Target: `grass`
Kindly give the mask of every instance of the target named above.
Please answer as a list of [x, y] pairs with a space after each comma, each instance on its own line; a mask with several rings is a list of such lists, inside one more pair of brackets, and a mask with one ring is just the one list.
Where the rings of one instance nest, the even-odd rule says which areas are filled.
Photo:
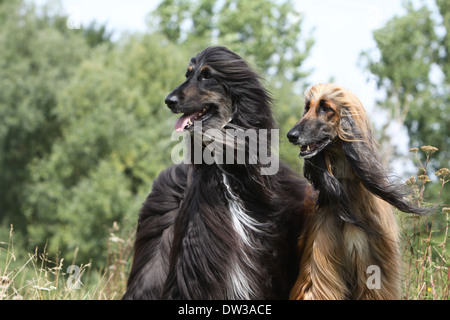
[[[404, 265], [403, 294], [403, 299], [431, 299], [435, 300], [442, 299], [449, 300], [450, 274], [450, 257], [448, 253], [450, 243], [447, 242], [448, 236], [450, 208], [445, 205], [439, 204], [444, 187], [450, 180], [450, 171], [447, 167], [440, 169], [434, 173], [439, 179], [440, 188], [437, 197], [437, 204], [427, 203], [424, 198], [426, 186], [431, 180], [428, 175], [428, 165], [432, 155], [438, 149], [431, 146], [424, 146], [420, 148], [414, 148], [409, 150], [415, 154], [419, 166], [420, 174], [416, 177], [411, 178], [406, 182], [413, 190], [418, 205], [432, 208], [431, 215], [423, 217], [403, 213], [399, 213], [399, 222], [402, 238], [401, 246]], [[419, 151], [425, 153], [426, 158], [425, 162], [421, 162], [418, 155]]]
[[118, 225], [114, 223], [108, 242], [108, 251], [106, 265], [104, 269], [93, 270], [91, 263], [85, 264], [76, 264], [76, 249], [73, 261], [68, 263], [57, 256], [53, 260], [45, 247], [40, 253], [37, 248], [34, 253], [30, 253], [25, 263], [21, 265], [15, 255], [13, 229], [11, 225], [9, 242], [0, 242], [0, 300], [119, 300], [125, 291], [128, 272], [133, 243], [133, 237], [129, 236], [124, 239], [117, 237]]
[[[131, 259], [134, 235], [119, 236], [120, 232], [118, 224], [113, 223], [108, 241], [108, 253], [104, 269], [93, 269], [91, 264], [76, 264], [76, 251], [72, 262], [67, 262], [57, 256], [52, 259], [46, 249], [29, 253], [27, 258], [18, 259], [15, 254], [13, 226], [11, 226], [8, 242], [0, 242], [0, 300], [61, 300], [65, 299], [80, 300], [109, 300], [120, 299], [125, 290]], [[436, 203], [427, 203], [424, 198], [425, 190], [431, 180], [428, 175], [428, 165], [433, 153], [438, 149], [428, 146], [410, 149], [415, 154], [419, 164], [420, 174], [409, 179], [407, 183], [412, 189], [418, 205], [432, 208], [432, 215], [422, 217], [398, 212], [398, 218], [401, 234], [401, 248], [404, 270], [402, 282], [403, 299], [432, 299], [436, 300], [449, 299], [450, 275], [450, 257], [448, 252], [450, 245], [448, 241], [450, 206], [439, 204], [442, 192], [450, 180], [450, 170], [446, 168], [439, 169], [435, 174], [439, 180], [440, 188]], [[420, 161], [419, 152], [425, 153], [426, 159], [424, 163]]]

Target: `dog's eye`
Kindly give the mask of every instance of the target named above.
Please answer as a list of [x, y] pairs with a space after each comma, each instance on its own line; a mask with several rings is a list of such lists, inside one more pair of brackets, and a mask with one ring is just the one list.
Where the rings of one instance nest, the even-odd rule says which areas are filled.
[[326, 113], [330, 112], [334, 112], [334, 110], [327, 104], [325, 100], [321, 100], [320, 103], [320, 108], [322, 112]]
[[204, 67], [200, 75], [200, 77], [201, 81], [208, 80], [210, 80], [212, 77], [210, 69], [206, 67]]
[[208, 72], [206, 72], [202, 74], [201, 79], [202, 81], [206, 80], [210, 80], [211, 78], [211, 74]]

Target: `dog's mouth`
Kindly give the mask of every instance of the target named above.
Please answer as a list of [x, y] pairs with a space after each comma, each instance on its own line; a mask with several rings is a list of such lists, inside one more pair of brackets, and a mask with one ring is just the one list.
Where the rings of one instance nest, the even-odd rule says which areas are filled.
[[304, 158], [307, 159], [313, 157], [323, 150], [330, 142], [331, 140], [328, 138], [316, 142], [308, 145], [300, 145], [300, 152], [299, 156]]
[[206, 105], [200, 110], [190, 114], [185, 113], [178, 119], [174, 126], [176, 131], [178, 132], [182, 132], [182, 131], [191, 129], [194, 125], [194, 121], [200, 121], [202, 122], [208, 120], [213, 114], [213, 107], [209, 105]]

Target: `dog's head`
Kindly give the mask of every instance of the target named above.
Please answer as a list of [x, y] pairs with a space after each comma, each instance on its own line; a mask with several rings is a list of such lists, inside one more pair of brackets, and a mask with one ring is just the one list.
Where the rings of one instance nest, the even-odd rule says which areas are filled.
[[332, 84], [319, 84], [312, 87], [305, 95], [305, 101], [304, 112], [302, 117], [287, 134], [289, 140], [292, 144], [300, 146], [300, 156], [306, 158], [311, 158], [318, 154], [339, 139], [344, 141], [357, 140], [366, 140], [370, 139], [370, 125], [364, 109], [358, 98], [353, 94], [347, 90], [339, 86]]
[[[175, 129], [180, 132], [184, 130], [193, 131], [194, 121], [201, 121], [203, 130], [214, 128], [222, 129], [229, 123], [244, 127], [261, 127], [270, 128], [273, 120], [269, 105], [271, 101], [268, 92], [259, 84], [259, 77], [239, 55], [224, 47], [214, 46], [205, 49], [190, 60], [186, 74], [186, 81], [173, 90], [166, 98], [165, 102], [172, 112], [183, 114], [175, 124]], [[270, 123], [265, 124], [260, 118], [265, 116]]]

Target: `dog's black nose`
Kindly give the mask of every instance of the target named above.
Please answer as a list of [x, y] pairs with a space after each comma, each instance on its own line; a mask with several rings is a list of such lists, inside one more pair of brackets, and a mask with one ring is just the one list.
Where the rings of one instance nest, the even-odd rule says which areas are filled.
[[178, 103], [178, 97], [175, 95], [170, 94], [166, 97], [165, 101], [166, 105], [171, 109], [173, 109]]
[[290, 142], [292, 143], [296, 143], [299, 138], [300, 134], [298, 130], [291, 129], [288, 133], [287, 136]]

